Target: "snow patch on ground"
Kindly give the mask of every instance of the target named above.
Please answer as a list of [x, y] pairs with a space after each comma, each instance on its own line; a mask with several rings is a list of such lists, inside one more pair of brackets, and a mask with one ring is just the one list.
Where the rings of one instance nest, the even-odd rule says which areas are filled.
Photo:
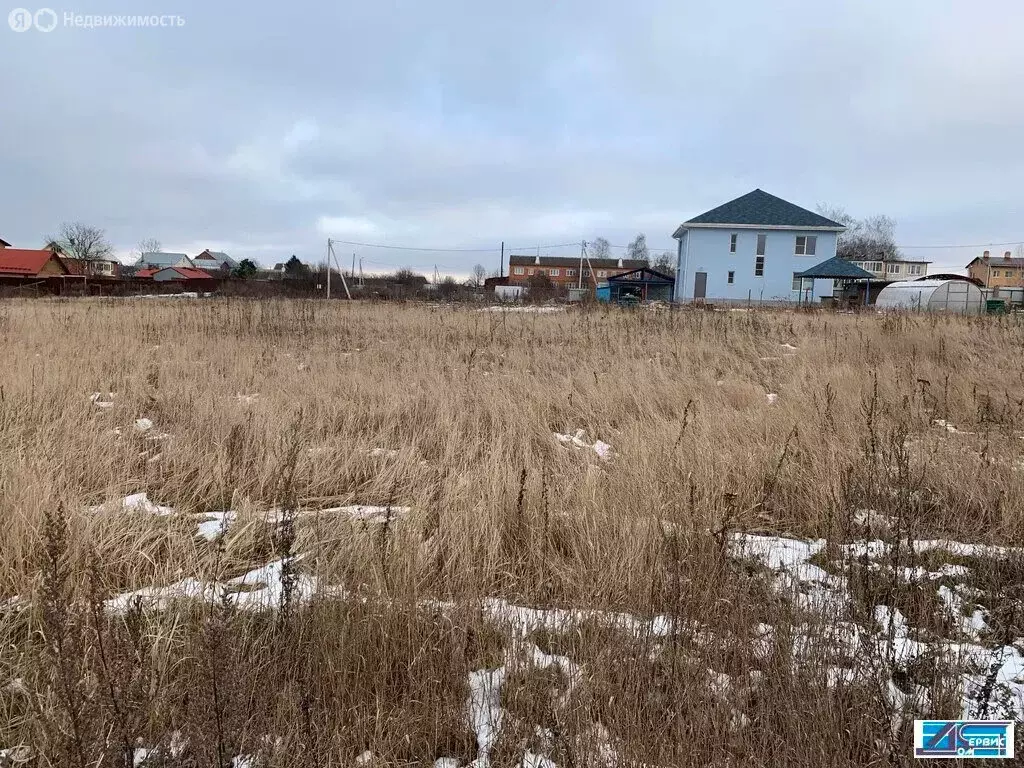
[[[379, 523], [393, 523], [406, 516], [412, 511], [410, 507], [400, 506], [361, 505], [357, 504], [317, 509], [300, 508], [292, 513], [295, 519], [323, 516], [342, 516], [358, 522]], [[285, 511], [280, 508], [273, 508], [265, 513], [264, 518], [267, 522], [274, 523], [282, 521]]]
[[94, 392], [90, 394], [89, 399], [95, 406], [102, 409], [106, 409], [114, 407], [115, 403], [114, 404], [115, 393], [111, 392], [104, 394], [100, 392]]
[[173, 515], [175, 511], [173, 507], [157, 505], [150, 501], [146, 493], [142, 492], [127, 496], [120, 500], [107, 502], [103, 504], [91, 507], [87, 511], [92, 514], [107, 512], [136, 512], [161, 516]]
[[495, 305], [479, 309], [480, 312], [517, 313], [534, 313], [539, 314], [563, 312], [566, 308], [559, 306], [505, 306]]
[[[286, 590], [290, 590], [291, 601], [306, 602], [318, 591], [318, 579], [302, 572], [296, 567], [303, 555], [299, 555], [285, 559], [277, 559], [237, 577], [221, 583], [204, 581], [189, 577], [165, 586], [147, 587], [118, 595], [105, 601], [105, 609], [112, 613], [123, 614], [135, 604], [156, 610], [166, 610], [177, 600], [198, 600], [213, 603], [228, 602], [243, 610], [256, 610], [273, 609], [282, 604]], [[324, 594], [337, 596], [337, 590], [329, 590]]]
[[[971, 588], [942, 584], [934, 588], [955, 630], [954, 638], [929, 637], [926, 642], [915, 633], [900, 610], [882, 604], [874, 608], [874, 626], [864, 627], [846, 620], [853, 599], [846, 580], [808, 561], [829, 550], [824, 540], [807, 541], [777, 536], [735, 534], [730, 541], [733, 556], [759, 562], [773, 573], [773, 586], [778, 594], [788, 596], [795, 606], [806, 612], [815, 623], [792, 627], [794, 663], [816, 663], [812, 654], [821, 650], [823, 643], [848, 661], [845, 666], [829, 666], [826, 679], [830, 685], [882, 679], [883, 689], [895, 713], [891, 724], [895, 732], [916, 715], [929, 715], [930, 691], [922, 685], [896, 686], [895, 675], [906, 672], [917, 659], [943, 659], [964, 669], [961, 717], [965, 719], [992, 718], [1018, 720], [1024, 718], [1024, 657], [1016, 646], [1024, 646], [1024, 638], [1006, 646], [986, 647], [979, 643], [989, 629], [985, 612], [976, 608], [967, 613], [965, 594]], [[903, 551], [944, 551], [956, 555], [1000, 560], [1022, 551], [1017, 548], [938, 540], [923, 540], [901, 544]], [[971, 570], [959, 564], [944, 564], [936, 570], [902, 567], [898, 570], [904, 579], [926, 587], [930, 580], [967, 577]], [[879, 559], [891, 555], [892, 545], [882, 541], [860, 541], [834, 547], [838, 557]], [[760, 625], [754, 634], [755, 654], [770, 652], [777, 633], [768, 625]], [[868, 570], [892, 569], [891, 563], [868, 563]]]
[[574, 434], [557, 433], [557, 432], [552, 433], [556, 440], [565, 445], [569, 445], [577, 449], [592, 449], [602, 461], [609, 461], [614, 458], [614, 454], [612, 446], [600, 440], [590, 443], [587, 439], [586, 432], [582, 429], [577, 429]]
[[971, 435], [975, 433], [960, 430], [952, 423], [944, 419], [935, 419], [933, 423], [943, 429], [952, 434]]
[[203, 518], [197, 525], [196, 536], [200, 537], [212, 542], [224, 534], [237, 517], [237, 512], [229, 510], [228, 511], [212, 512], [198, 516]]

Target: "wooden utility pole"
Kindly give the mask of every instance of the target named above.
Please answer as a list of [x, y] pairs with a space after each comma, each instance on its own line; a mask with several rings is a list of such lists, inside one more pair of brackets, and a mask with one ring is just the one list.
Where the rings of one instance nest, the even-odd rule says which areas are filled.
[[501, 255], [499, 269], [499, 276], [502, 277], [504, 276], [504, 240], [501, 243]]

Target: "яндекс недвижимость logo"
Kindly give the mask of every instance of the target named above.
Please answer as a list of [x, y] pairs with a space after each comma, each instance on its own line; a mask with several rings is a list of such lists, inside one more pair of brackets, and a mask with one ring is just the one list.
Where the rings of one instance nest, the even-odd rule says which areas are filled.
[[1014, 758], [1014, 723], [1010, 721], [947, 721], [915, 720], [914, 753], [915, 758]]

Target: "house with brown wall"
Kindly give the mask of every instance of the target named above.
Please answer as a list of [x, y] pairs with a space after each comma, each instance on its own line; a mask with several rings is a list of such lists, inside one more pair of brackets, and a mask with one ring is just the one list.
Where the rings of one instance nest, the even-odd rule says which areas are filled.
[[972, 260], [967, 266], [968, 274], [971, 278], [981, 282], [988, 288], [1011, 288], [1024, 287], [1024, 258], [1014, 258], [1010, 251], [1006, 251], [1001, 258], [992, 258], [989, 251], [984, 251], [983, 255]]
[[577, 287], [582, 283], [583, 287], [592, 287], [615, 276], [648, 266], [646, 261], [627, 259], [584, 259], [581, 266], [580, 257], [561, 257], [510, 255], [509, 260], [508, 284], [526, 286], [536, 275], [545, 275], [555, 286], [567, 288]]

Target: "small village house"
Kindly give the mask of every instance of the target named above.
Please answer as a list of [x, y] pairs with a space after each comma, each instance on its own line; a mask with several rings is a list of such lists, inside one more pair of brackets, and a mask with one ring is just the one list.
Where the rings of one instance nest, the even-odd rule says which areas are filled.
[[173, 267], [196, 268], [191, 259], [185, 253], [163, 252], [148, 252], [142, 254], [134, 266], [143, 269], [160, 269], [168, 267]]
[[166, 267], [161, 269], [151, 268], [138, 271], [135, 276], [138, 279], [150, 279], [156, 282], [180, 282], [203, 281], [214, 281], [213, 276], [203, 270], [186, 267]]
[[72, 275], [103, 280], [118, 279], [121, 275], [121, 263], [114, 259], [94, 259], [88, 260], [75, 258], [66, 253], [58, 243], [52, 241], [46, 245], [46, 249], [58, 254]]
[[82, 284], [82, 277], [72, 275], [59, 255], [48, 249], [19, 249], [5, 245], [0, 251], [0, 284], [15, 287], [29, 287], [55, 293], [61, 293]]
[[2, 239], [0, 239], [0, 248], [5, 248], [10, 247], [11, 244], [7, 242]]
[[836, 255], [838, 234], [846, 229], [844, 225], [758, 189], [690, 219], [680, 225], [672, 235], [678, 241], [675, 297], [677, 301], [729, 300], [740, 301], [796, 301], [807, 296], [833, 295], [832, 281], [798, 277], [800, 273]]
[[994, 291], [994, 295], [1001, 289], [1020, 288], [1024, 287], [1024, 258], [1014, 258], [1010, 251], [1006, 251], [1001, 258], [991, 258], [990, 252], [986, 250], [981, 257], [974, 258], [967, 266], [968, 276]]
[[213, 251], [207, 249], [192, 259], [193, 265], [197, 268], [212, 274], [219, 272], [231, 272], [239, 263], [225, 253]]
[[880, 255], [878, 259], [868, 261], [854, 260], [853, 263], [871, 274], [873, 283], [880, 284], [899, 281], [919, 279], [926, 276], [930, 262], [922, 260], [896, 259], [885, 258]]

